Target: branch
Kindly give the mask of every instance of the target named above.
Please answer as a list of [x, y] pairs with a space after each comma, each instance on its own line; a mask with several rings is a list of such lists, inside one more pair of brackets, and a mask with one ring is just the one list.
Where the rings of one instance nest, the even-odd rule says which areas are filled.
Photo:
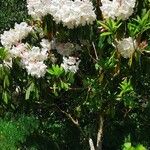
[[94, 144], [92, 139], [90, 138], [89, 137], [89, 142], [90, 150], [95, 150]]
[[66, 115], [67, 118], [70, 119], [73, 124], [76, 125], [76, 126], [80, 131], [85, 138], [88, 139], [86, 135], [83, 131], [82, 128], [81, 128], [79, 123], [77, 119], [75, 120], [71, 115], [66, 112], [62, 110], [56, 105], [54, 105], [59, 111]]
[[94, 42], [92, 42], [92, 44], [94, 51], [96, 59], [97, 61], [99, 59], [97, 53], [96, 48]]
[[86, 139], [90, 142], [89, 143], [90, 150], [95, 150], [94, 144], [92, 139], [90, 137], [88, 140], [88, 138], [84, 133], [79, 124], [78, 120], [75, 120], [71, 115], [66, 112], [62, 110], [56, 105], [54, 106], [58, 108], [57, 109], [68, 117], [73, 123], [74, 124], [76, 125], [85, 138]]
[[97, 141], [96, 150], [102, 150], [102, 142], [103, 130], [104, 120], [101, 114], [100, 113], [99, 123], [99, 127], [97, 135]]
[[58, 110], [67, 116], [67, 118], [68, 118], [73, 122], [71, 123], [75, 124], [78, 128], [79, 126], [78, 120], [76, 120], [69, 114], [61, 109], [56, 105], [54, 106], [57, 107]]
[[[68, 91], [69, 90], [75, 91], [84, 90], [88, 89], [89, 88], [84, 88], [76, 87], [78, 88], [74, 87], [69, 87]], [[49, 87], [49, 90], [53, 90], [54, 89], [53, 87]], [[59, 89], [59, 87], [54, 88], [56, 89]]]

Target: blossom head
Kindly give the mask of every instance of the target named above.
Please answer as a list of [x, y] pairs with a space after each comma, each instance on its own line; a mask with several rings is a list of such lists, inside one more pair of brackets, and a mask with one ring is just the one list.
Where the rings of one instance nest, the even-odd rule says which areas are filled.
[[124, 38], [123, 40], [119, 41], [118, 42], [117, 46], [119, 53], [123, 56], [121, 57], [127, 58], [131, 58], [133, 54], [134, 53], [137, 46], [136, 41], [132, 39], [134, 38], [130, 37], [128, 38]]

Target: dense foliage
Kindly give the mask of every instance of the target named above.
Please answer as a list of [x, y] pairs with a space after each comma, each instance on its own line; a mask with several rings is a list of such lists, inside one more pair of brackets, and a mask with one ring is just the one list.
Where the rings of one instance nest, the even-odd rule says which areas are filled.
[[[0, 2], [2, 7], [0, 15], [0, 28], [5, 28], [9, 27], [12, 29], [2, 32], [1, 37], [0, 60], [0, 112], [1, 117], [0, 122], [0, 147], [5, 150], [10, 149], [27, 149], [44, 150], [48, 149], [55, 150], [132, 150], [147, 150], [150, 146], [150, 72], [149, 68], [150, 62], [150, 0], [139, 1], [130, 0], [115, 0], [111, 1], [107, 0], [79, 1], [62, 0], [40, 1], [28, 0], [24, 6], [21, 1], [14, 0], [7, 4], [8, 9], [4, 10], [6, 5], [4, 1]], [[25, 22], [19, 23], [26, 18], [26, 4], [31, 18]], [[5, 20], [1, 18], [10, 14]], [[15, 9], [17, 13], [9, 13]], [[18, 23], [13, 26], [14, 22]]]
[[13, 26], [15, 22], [20, 22], [27, 18], [27, 11], [26, 4], [26, 0], [1, 0], [0, 3], [0, 33], [6, 29], [8, 29]]

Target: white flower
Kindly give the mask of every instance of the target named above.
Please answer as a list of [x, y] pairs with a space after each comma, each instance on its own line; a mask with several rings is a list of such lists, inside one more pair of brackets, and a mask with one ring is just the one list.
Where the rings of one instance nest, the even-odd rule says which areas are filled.
[[65, 71], [69, 71], [75, 73], [77, 72], [79, 68], [79, 64], [81, 60], [78, 59], [80, 58], [74, 57], [63, 57], [63, 63], [61, 65], [64, 69]]
[[96, 19], [96, 17], [92, 3], [88, 0], [84, 1], [78, 0], [73, 1], [67, 0], [66, 1], [62, 0], [63, 2], [63, 3], [55, 13], [52, 13], [52, 17], [53, 16], [56, 23], [58, 23], [62, 22], [65, 27], [72, 29], [81, 25], [81, 26], [85, 26], [87, 24], [93, 24], [93, 23]]
[[48, 54], [47, 55], [47, 50], [43, 49], [38, 48], [40, 47], [35, 47], [35, 46], [33, 47], [29, 50], [23, 53], [22, 57], [21, 55], [21, 60], [22, 66], [24, 69], [25, 67], [29, 75], [30, 74], [32, 76], [34, 76], [38, 78], [43, 77], [45, 75], [47, 66], [44, 63], [44, 62], [47, 58]]
[[116, 11], [118, 7], [114, 0], [113, 1], [107, 0], [102, 0], [101, 3], [102, 1], [102, 6], [100, 8], [102, 12], [104, 18], [110, 18], [115, 19], [116, 15]]
[[30, 50], [27, 51], [29, 52], [24, 53], [24, 57], [23, 55], [22, 58], [23, 64], [28, 65], [28, 63], [33, 62], [37, 62], [46, 60], [48, 55], [47, 53], [48, 52], [44, 50], [43, 52], [39, 47], [32, 47], [32, 49]]
[[24, 57], [25, 52], [29, 51], [28, 50], [28, 44], [21, 43], [16, 46], [13, 46], [12, 49], [9, 50], [9, 54], [10, 53], [12, 57], [16, 58], [17, 57], [21, 57], [19, 58]]
[[68, 42], [66, 43], [58, 43], [56, 44], [56, 48], [58, 53], [64, 56], [68, 56], [72, 55], [75, 51], [77, 51], [81, 50], [81, 47], [77, 44], [75, 44]]
[[134, 40], [130, 37], [128, 38], [124, 38], [123, 40], [119, 41], [118, 42], [117, 46], [118, 50], [120, 53], [124, 58], [128, 58], [132, 57], [133, 54], [137, 46], [136, 41]]
[[114, 1], [106, 0], [102, 0], [101, 3], [102, 1], [102, 6], [100, 8], [102, 12], [104, 18], [110, 18], [114, 19], [116, 18], [124, 20], [128, 19], [132, 14], [133, 12], [133, 8], [134, 10], [136, 0], [112, 0]]
[[31, 74], [29, 75], [34, 76], [38, 78], [43, 77], [45, 75], [47, 66], [42, 62], [29, 62], [28, 65], [27, 64], [25, 68], [27, 69], [28, 74]]
[[28, 14], [31, 15], [34, 19], [37, 18], [35, 19], [40, 19], [42, 17], [47, 14], [44, 4], [42, 0], [27, 0], [27, 2]]
[[43, 50], [48, 51], [52, 49], [52, 42], [48, 42], [50, 41], [46, 39], [42, 39], [41, 43], [40, 41], [40, 45], [41, 45]]
[[15, 47], [15, 45], [10, 51], [10, 55], [11, 53], [12, 57], [16, 57], [14, 58], [18, 57], [21, 58], [20, 65], [27, 70], [28, 74], [31, 74], [29, 75], [34, 76], [38, 78], [43, 77], [45, 75], [47, 66], [44, 63], [44, 62], [47, 58], [48, 54], [47, 55], [47, 50], [42, 48], [41, 50], [39, 47], [35, 47], [35, 46], [30, 49], [29, 50], [29, 46], [28, 44], [24, 44], [22, 43], [20, 44], [19, 45]]
[[27, 3], [28, 3], [27, 8], [28, 6], [28, 13], [35, 19], [40, 19], [44, 16], [48, 14], [52, 15], [56, 23], [63, 23], [63, 26], [65, 26], [70, 29], [77, 27], [80, 25], [84, 26], [87, 24], [93, 24], [93, 23], [96, 19], [96, 17], [92, 3], [90, 0], [73, 0], [75, 1], [69, 0], [28, 0]]
[[3, 46], [9, 49], [10, 47], [11, 49], [11, 46], [16, 44], [22, 40], [22, 39], [26, 38], [31, 31], [32, 31], [32, 27], [30, 26], [28, 26], [28, 24], [24, 22], [23, 22], [19, 24], [16, 23], [14, 29], [10, 29], [9, 31], [4, 31], [4, 32], [1, 36], [1, 42]]
[[18, 40], [15, 36], [15, 31], [12, 29], [8, 30], [10, 31], [4, 31], [4, 32], [1, 36], [1, 44], [6, 48], [10, 48], [12, 44], [18, 43], [17, 42]]

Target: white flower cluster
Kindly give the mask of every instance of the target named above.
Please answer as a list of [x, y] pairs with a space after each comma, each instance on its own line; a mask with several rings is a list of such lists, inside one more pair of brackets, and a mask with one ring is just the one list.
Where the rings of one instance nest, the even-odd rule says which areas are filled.
[[28, 15], [29, 14], [30, 15], [35, 19], [39, 19], [48, 14], [50, 10], [48, 9], [51, 4], [51, 0], [27, 0]]
[[23, 58], [25, 54], [26, 53], [28, 52], [28, 44], [26, 43], [27, 44], [21, 43], [17, 45], [12, 47], [9, 51], [9, 52], [13, 59], [14, 58], [18, 58], [16, 57]]
[[130, 37], [128, 38], [124, 38], [123, 40], [119, 41], [118, 42], [117, 46], [118, 50], [123, 57], [126, 58], [131, 58], [134, 52], [137, 47], [136, 41], [132, 39], [134, 38]]
[[38, 78], [43, 77], [45, 75], [47, 66], [44, 63], [48, 56], [48, 51], [51, 50], [51, 42], [50, 42], [46, 39], [42, 39], [41, 43], [40, 41], [41, 48], [33, 46], [31, 49], [30, 46], [28, 43], [21, 43], [11, 46], [13, 47], [9, 49], [9, 53], [12, 59], [13, 58], [17, 58], [17, 57], [21, 59], [21, 61], [22, 67], [26, 69], [28, 73], [29, 74]]
[[58, 53], [64, 56], [68, 56], [72, 55], [75, 51], [80, 51], [81, 49], [81, 48], [78, 44], [74, 44], [69, 42], [65, 43], [58, 43], [56, 44], [56, 48]]
[[42, 47], [41, 49], [38, 47], [33, 47], [29, 50], [28, 51], [24, 50], [24, 54], [23, 52], [21, 56], [22, 60], [22, 63], [23, 65], [26, 69], [29, 75], [30, 73], [32, 77], [33, 76], [34, 76], [38, 78], [43, 77], [45, 75], [47, 66], [44, 63], [44, 62], [47, 58], [48, 56], [48, 52], [51, 48], [51, 45], [49, 41], [45, 39], [42, 39], [41, 43], [40, 43]]
[[30, 73], [32, 77], [33, 76], [34, 76], [38, 78], [43, 77], [45, 75], [47, 66], [44, 63], [44, 62], [47, 58], [47, 54], [45, 50], [44, 51], [38, 47], [34, 47], [29, 51], [27, 52], [25, 56], [22, 60], [22, 62], [26, 69], [29, 75]]
[[136, 0], [112, 0], [114, 1], [106, 0], [102, 0], [101, 3], [102, 1], [102, 6], [100, 8], [102, 12], [104, 18], [107, 18], [105, 19], [110, 18], [114, 19], [116, 18], [124, 20], [128, 19], [132, 14], [134, 10], [133, 10], [135, 6]]
[[32, 31], [32, 27], [30, 26], [28, 26], [28, 24], [24, 22], [23, 22], [19, 24], [16, 23], [14, 29], [10, 29], [9, 31], [4, 31], [4, 32], [1, 36], [1, 43], [4, 47], [9, 48], [11, 48], [11, 46], [19, 42], [23, 39], [27, 37], [30, 32]]
[[46, 51], [47, 53], [47, 51], [52, 49], [53, 47], [53, 41], [49, 42], [50, 41], [46, 39], [42, 39], [40, 43], [40, 44], [42, 47], [42, 51]]
[[63, 57], [63, 63], [61, 65], [64, 69], [65, 71], [69, 71], [75, 73], [78, 71], [80, 62], [81, 60], [80, 59], [76, 57], [70, 57], [72, 56], [68, 57]]
[[74, 29], [72, 28], [77, 27], [80, 25], [84, 26], [87, 24], [92, 24], [96, 19], [96, 15], [91, 1], [89, 0], [73, 0], [75, 1], [69, 0], [27, 0], [28, 6], [27, 4], [28, 9], [28, 13], [35, 19], [39, 19], [48, 14], [52, 15], [54, 19], [55, 22], [56, 20], [56, 23], [63, 23], [63, 26], [65, 26], [70, 29]]
[[75, 73], [78, 71], [79, 67], [79, 65], [81, 61], [78, 57], [74, 57], [70, 55], [72, 55], [76, 52], [81, 50], [81, 47], [77, 44], [72, 43], [68, 42], [66, 43], [57, 43], [56, 46], [57, 52], [63, 56], [63, 63], [61, 65], [64, 69], [65, 71], [69, 71]]

